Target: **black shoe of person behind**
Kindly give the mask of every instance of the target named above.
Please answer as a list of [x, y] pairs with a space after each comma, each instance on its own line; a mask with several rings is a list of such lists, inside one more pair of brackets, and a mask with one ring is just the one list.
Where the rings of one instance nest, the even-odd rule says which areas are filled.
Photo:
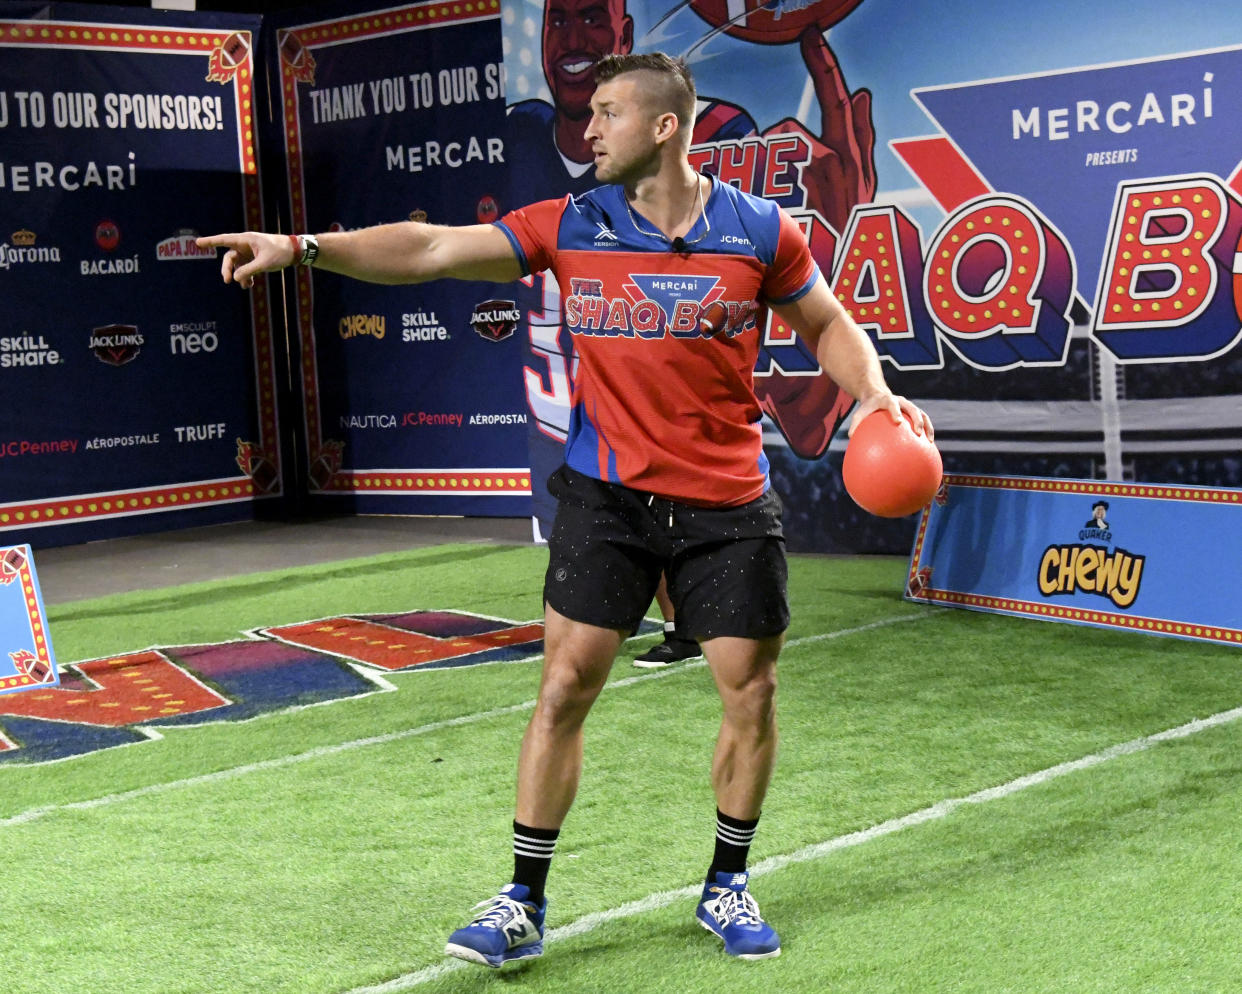
[[677, 662], [697, 657], [703, 653], [697, 641], [669, 635], [665, 640], [634, 659], [634, 666], [642, 668], [662, 668]]

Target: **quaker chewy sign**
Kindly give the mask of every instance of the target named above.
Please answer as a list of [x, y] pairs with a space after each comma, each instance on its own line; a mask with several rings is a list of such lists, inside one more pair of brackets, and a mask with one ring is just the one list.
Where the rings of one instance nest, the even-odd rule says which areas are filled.
[[1024, 478], [949, 476], [921, 519], [911, 559], [906, 595], [910, 600], [1094, 626], [1131, 629], [1159, 635], [1242, 645], [1242, 604], [1236, 596], [1242, 569], [1242, 491], [1236, 490]]

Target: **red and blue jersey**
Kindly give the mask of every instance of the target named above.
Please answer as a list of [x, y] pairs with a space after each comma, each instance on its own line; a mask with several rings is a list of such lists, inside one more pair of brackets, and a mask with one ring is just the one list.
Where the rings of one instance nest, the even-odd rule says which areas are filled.
[[505, 215], [496, 223], [509, 238], [526, 274], [552, 269], [563, 294], [563, 322], [573, 339], [578, 355], [565, 462], [580, 472], [663, 497], [706, 506], [733, 506], [758, 498], [768, 487], [768, 464], [762, 448], [759, 404], [753, 389], [752, 373], [760, 343], [759, 304], [792, 302], [808, 292], [820, 274], [800, 229], [777, 205], [714, 181], [703, 214], [684, 238], [689, 250], [677, 254], [650, 223], [630, 211], [621, 186], [601, 186], [583, 195], [539, 202]]

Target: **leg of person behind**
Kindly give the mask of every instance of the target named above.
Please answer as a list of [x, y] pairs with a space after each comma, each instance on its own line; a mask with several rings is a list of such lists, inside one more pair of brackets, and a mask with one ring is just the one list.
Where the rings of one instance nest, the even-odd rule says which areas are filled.
[[544, 888], [559, 831], [576, 795], [582, 765], [584, 721], [607, 678], [612, 663], [626, 633], [571, 621], [548, 606], [545, 610], [545, 657], [537, 703], [524, 736], [519, 757], [514, 835], [514, 876], [498, 895], [477, 906], [484, 910], [467, 925], [453, 933], [444, 951], [450, 955], [492, 967], [541, 954], [547, 904]]
[[667, 579], [662, 574], [656, 594], [656, 601], [664, 621], [664, 640], [634, 658], [633, 665], [640, 668], [661, 668], [683, 660], [697, 657], [702, 654], [702, 649], [695, 639], [680, 628], [677, 622], [674, 606], [667, 588]]
[[777, 746], [776, 697], [776, 662], [784, 636], [775, 636], [763, 639], [715, 638], [704, 641], [703, 647], [723, 704], [723, 716], [712, 765], [712, 782], [717, 804], [716, 844], [696, 916], [702, 926], [723, 939], [727, 953], [749, 960], [779, 956], [781, 943], [775, 931], [764, 921], [748, 888], [747, 860], [775, 762]]

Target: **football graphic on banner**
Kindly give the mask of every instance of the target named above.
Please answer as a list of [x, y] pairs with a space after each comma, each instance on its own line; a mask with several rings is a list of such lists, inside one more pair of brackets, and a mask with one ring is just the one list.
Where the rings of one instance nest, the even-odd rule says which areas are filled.
[[250, 57], [250, 41], [249, 32], [234, 32], [226, 38], [221, 47], [221, 59], [226, 69], [237, 69]]
[[730, 35], [748, 41], [769, 44], [781, 44], [795, 41], [808, 26], [815, 26], [822, 32], [837, 23], [860, 4], [862, 0], [800, 0], [690, 0], [690, 6], [703, 20]]

